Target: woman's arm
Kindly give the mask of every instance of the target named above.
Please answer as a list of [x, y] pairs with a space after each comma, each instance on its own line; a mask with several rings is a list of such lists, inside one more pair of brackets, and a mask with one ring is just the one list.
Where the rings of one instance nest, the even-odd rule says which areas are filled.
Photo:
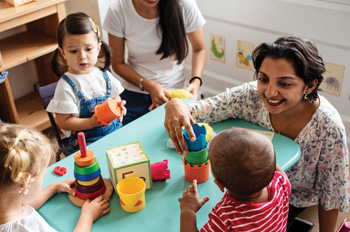
[[[125, 62], [124, 55], [125, 57], [125, 38], [120, 38], [109, 34], [109, 44], [113, 51], [113, 56], [112, 65], [113, 69], [117, 74], [130, 83], [134, 84], [135, 86], [139, 87], [142, 76], [129, 66]], [[168, 96], [170, 99], [170, 94], [159, 84], [148, 79], [144, 79], [142, 83], [144, 90], [150, 94], [152, 99], [152, 105], [149, 110], [151, 110], [163, 104], [168, 101], [167, 98]]]
[[[197, 77], [202, 77], [203, 71], [205, 66], [206, 58], [206, 49], [203, 34], [202, 28], [199, 29], [193, 32], [187, 34], [188, 37], [192, 47], [192, 77], [199, 76]], [[200, 82], [198, 79], [194, 79], [190, 84], [187, 89], [188, 90], [194, 95], [195, 99], [196, 101], [198, 97], [198, 91], [200, 86]]]

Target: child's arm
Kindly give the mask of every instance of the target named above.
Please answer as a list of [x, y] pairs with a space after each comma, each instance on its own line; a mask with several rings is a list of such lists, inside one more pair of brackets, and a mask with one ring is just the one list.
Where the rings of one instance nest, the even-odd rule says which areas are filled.
[[62, 192], [68, 192], [68, 194], [76, 195], [73, 189], [71, 187], [74, 183], [75, 179], [73, 178], [62, 181], [54, 183], [42, 189], [37, 198], [28, 205], [32, 206], [35, 210], [38, 210], [42, 205], [46, 203], [46, 201], [50, 199], [54, 194]]
[[56, 114], [55, 120], [57, 124], [61, 129], [71, 131], [79, 131], [91, 129], [95, 127], [101, 126], [100, 125], [100, 123], [95, 119], [97, 118], [93, 116], [90, 118], [81, 118], [75, 117], [70, 114], [62, 114], [56, 113], [55, 116]]
[[104, 200], [102, 196], [100, 196], [91, 201], [90, 200], [86, 200], [83, 206], [82, 205], [81, 215], [78, 222], [76, 228], [75, 226], [74, 232], [89, 231], [90, 231], [93, 223], [95, 221], [102, 216], [106, 214], [110, 211], [109, 204], [109, 199], [105, 199]]
[[281, 167], [276, 163], [276, 171], [280, 172], [283, 176], [285, 176], [288, 180], [289, 181], [287, 174], [283, 171]]
[[196, 223], [196, 213], [209, 199], [209, 197], [204, 197], [200, 200], [198, 200], [197, 185], [197, 180], [194, 180], [192, 183], [183, 194], [183, 197], [178, 199], [180, 203], [181, 214], [180, 217], [180, 230], [181, 232], [190, 231], [198, 231]]

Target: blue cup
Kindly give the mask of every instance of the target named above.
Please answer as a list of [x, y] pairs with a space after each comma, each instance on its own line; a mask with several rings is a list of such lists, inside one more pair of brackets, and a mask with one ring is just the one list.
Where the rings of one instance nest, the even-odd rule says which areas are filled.
[[205, 148], [206, 146], [206, 129], [204, 125], [200, 126], [196, 123], [192, 125], [192, 127], [196, 137], [196, 140], [193, 142], [191, 141], [187, 132], [185, 129], [182, 129], [186, 145], [189, 151], [199, 151]]

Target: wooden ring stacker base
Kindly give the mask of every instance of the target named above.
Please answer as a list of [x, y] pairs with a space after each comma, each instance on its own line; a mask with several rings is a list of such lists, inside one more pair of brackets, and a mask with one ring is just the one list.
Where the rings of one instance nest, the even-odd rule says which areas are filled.
[[[104, 194], [103, 195], [103, 199], [110, 198], [112, 195], [113, 191], [113, 187], [111, 183], [108, 179], [103, 178], [104, 182], [106, 186], [106, 190]], [[70, 194], [68, 194], [69, 200], [75, 205], [79, 207], [82, 207], [85, 202], [85, 200], [80, 199], [77, 197]], [[73, 190], [75, 190], [75, 187], [72, 187]]]
[[87, 150], [87, 156], [85, 157], [81, 157], [81, 153], [80, 151], [75, 154], [74, 157], [75, 160], [77, 165], [82, 166], [80, 167], [85, 167], [90, 165], [93, 164], [94, 160], [94, 152], [90, 150]]

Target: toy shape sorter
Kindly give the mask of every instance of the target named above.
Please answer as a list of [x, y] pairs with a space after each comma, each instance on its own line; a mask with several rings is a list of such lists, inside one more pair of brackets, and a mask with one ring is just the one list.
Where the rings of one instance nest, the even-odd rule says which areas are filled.
[[146, 190], [152, 188], [152, 182], [151, 175], [150, 162], [149, 158], [145, 152], [143, 148], [139, 142], [135, 142], [123, 145], [106, 149], [107, 162], [109, 171], [109, 175], [113, 186], [117, 194], [117, 186], [118, 182], [127, 177], [138, 177], [144, 180], [146, 186]]
[[113, 192], [113, 187], [109, 180], [102, 177], [100, 168], [97, 160], [93, 151], [87, 150], [86, 145], [85, 137], [83, 132], [78, 132], [78, 138], [80, 150], [74, 156], [75, 161], [74, 164], [74, 170], [75, 184], [74, 188], [75, 190], [76, 196], [68, 195], [72, 203], [77, 206], [81, 207], [87, 199], [91, 200], [101, 195], [105, 198], [110, 198]]
[[196, 137], [195, 143], [191, 141], [185, 129], [182, 129], [186, 145], [188, 149], [188, 153], [186, 155], [182, 156], [182, 160], [184, 165], [185, 178], [188, 182], [192, 182], [195, 178], [197, 181], [197, 183], [203, 183], [209, 179], [209, 171], [210, 163], [208, 153], [208, 144], [206, 140], [206, 129], [204, 125], [200, 126], [196, 123], [192, 125], [192, 127]]

